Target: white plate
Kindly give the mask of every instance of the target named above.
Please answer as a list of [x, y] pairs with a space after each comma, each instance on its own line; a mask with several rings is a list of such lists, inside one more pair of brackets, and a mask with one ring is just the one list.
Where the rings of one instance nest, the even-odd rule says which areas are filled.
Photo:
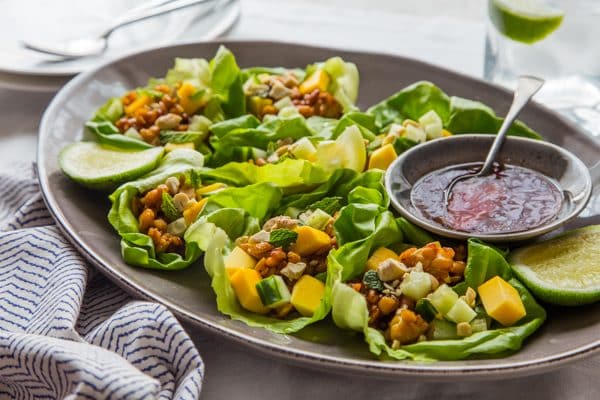
[[44, 41], [65, 41], [70, 39], [94, 35], [103, 30], [116, 18], [128, 10], [140, 5], [145, 0], [88, 0], [84, 1], [54, 0], [50, 2], [38, 0], [31, 1], [10, 1], [3, 5], [3, 25], [0, 29], [0, 87], [24, 90], [52, 91], [57, 89], [77, 73], [88, 70], [108, 60], [117, 58], [129, 53], [180, 42], [210, 40], [222, 34], [234, 23], [239, 14], [239, 2], [235, 0], [217, 0], [204, 4], [187, 8], [126, 26], [117, 30], [110, 36], [108, 49], [103, 55], [59, 62], [52, 61], [51, 57], [25, 49], [20, 44], [21, 40]]

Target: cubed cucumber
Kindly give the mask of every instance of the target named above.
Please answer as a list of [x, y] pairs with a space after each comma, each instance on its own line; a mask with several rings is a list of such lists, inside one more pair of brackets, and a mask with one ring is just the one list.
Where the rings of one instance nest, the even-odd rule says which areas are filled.
[[469, 322], [475, 318], [477, 314], [464, 300], [458, 299], [451, 308], [445, 315], [446, 318], [456, 323], [465, 322]]
[[324, 211], [320, 209], [316, 209], [307, 215], [303, 219], [301, 215], [302, 222], [309, 226], [310, 226], [316, 229], [322, 230], [326, 227], [332, 217]]
[[417, 301], [415, 308], [416, 313], [420, 315], [425, 321], [429, 322], [433, 321], [438, 313], [436, 309], [432, 304], [430, 300], [426, 298], [422, 298]]
[[403, 280], [400, 286], [401, 292], [414, 300], [418, 300], [426, 296], [431, 291], [431, 287], [432, 281], [429, 273], [423, 272], [414, 271], [409, 273], [407, 277]]
[[282, 277], [278, 275], [272, 275], [259, 281], [256, 285], [257, 291], [262, 302], [267, 308], [276, 308], [290, 302], [291, 295]]
[[452, 307], [459, 297], [457, 293], [449, 286], [445, 284], [441, 284], [429, 297], [429, 299], [435, 308], [441, 313], [445, 315]]
[[442, 121], [438, 114], [434, 110], [430, 110], [430, 111], [424, 114], [419, 118], [419, 122], [425, 131], [427, 139], [429, 140], [442, 137], [442, 132], [443, 126]]
[[471, 328], [473, 333], [480, 332], [488, 330], [488, 321], [484, 318], [477, 317], [470, 322]]
[[430, 340], [448, 340], [459, 339], [457, 333], [456, 324], [445, 320], [435, 319], [431, 322], [427, 335]]

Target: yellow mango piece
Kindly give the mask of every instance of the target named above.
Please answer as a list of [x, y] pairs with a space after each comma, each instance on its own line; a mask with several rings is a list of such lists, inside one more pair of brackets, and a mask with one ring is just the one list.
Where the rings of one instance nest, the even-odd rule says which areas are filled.
[[303, 257], [311, 255], [330, 245], [332, 239], [324, 232], [309, 226], [300, 226], [293, 230], [299, 235], [293, 247], [293, 251]]
[[445, 129], [442, 129], [442, 137], [447, 137], [452, 136], [452, 133]]
[[196, 190], [196, 194], [199, 196], [221, 189], [225, 188], [228, 186], [226, 184], [222, 183], [214, 183], [209, 185], [200, 188]]
[[165, 150], [167, 153], [177, 149], [190, 149], [195, 150], [195, 148], [194, 143], [189, 142], [187, 143], [168, 143], [164, 146]]
[[300, 93], [303, 94], [310, 93], [316, 89], [318, 89], [323, 92], [327, 91], [330, 82], [330, 78], [327, 72], [323, 70], [318, 70], [313, 73], [300, 84], [299, 89]]
[[323, 282], [309, 275], [303, 275], [293, 287], [290, 302], [299, 313], [306, 317], [311, 317], [319, 306], [325, 291], [325, 286]]
[[203, 198], [188, 208], [183, 211], [183, 215], [186, 225], [189, 225], [193, 223], [206, 204], [209, 198]]
[[386, 144], [373, 152], [369, 158], [368, 169], [372, 169], [376, 168], [386, 170], [389, 166], [398, 156], [392, 144]]
[[393, 251], [389, 249], [384, 247], [380, 247], [370, 257], [367, 262], [367, 270], [376, 270], [380, 263], [388, 259], [392, 259], [399, 260], [398, 255]]
[[248, 101], [248, 107], [250, 112], [255, 115], [258, 116], [262, 115], [262, 111], [265, 107], [273, 104], [273, 100], [269, 98], [265, 98], [258, 96], [251, 96]]
[[262, 278], [258, 271], [248, 268], [241, 268], [230, 276], [230, 282], [238, 300], [244, 309], [255, 313], [264, 314], [268, 313], [269, 309], [263, 305], [257, 290], [256, 285]]
[[141, 96], [140, 96], [134, 101], [132, 103], [125, 107], [125, 113], [129, 115], [134, 113], [137, 110], [146, 105], [152, 104], [152, 100], [149, 96], [143, 95]]
[[254, 268], [257, 262], [256, 260], [242, 249], [240, 247], [236, 246], [228, 256], [224, 260], [226, 270], [230, 278], [237, 270], [244, 268]]
[[486, 312], [489, 316], [505, 326], [511, 326], [525, 316], [526, 312], [518, 291], [507, 282], [499, 276], [495, 276], [478, 287], [478, 292]]
[[192, 84], [188, 82], [184, 82], [177, 91], [177, 96], [179, 99], [179, 103], [187, 114], [191, 115], [198, 111], [204, 104], [203, 96], [199, 96], [196, 98], [193, 96], [197, 93], [197, 89]]

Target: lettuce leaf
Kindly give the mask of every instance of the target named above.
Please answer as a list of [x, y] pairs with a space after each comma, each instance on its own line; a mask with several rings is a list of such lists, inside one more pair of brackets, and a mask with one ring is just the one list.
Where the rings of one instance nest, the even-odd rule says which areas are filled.
[[[373, 115], [379, 128], [384, 130], [393, 122], [399, 123], [406, 119], [416, 120], [428, 111], [433, 110], [439, 115], [442, 120], [444, 128], [454, 134], [469, 133], [486, 133], [495, 134], [504, 120], [497, 116], [491, 108], [479, 102], [457, 97], [449, 97], [440, 88], [429, 82], [422, 81], [414, 83], [388, 98], [369, 108], [366, 113]], [[520, 136], [538, 139], [542, 137], [519, 121], [516, 121], [509, 130], [509, 135]]]
[[[458, 340], [425, 341], [405, 346], [395, 350], [388, 346], [382, 332], [368, 326], [368, 310], [364, 297], [342, 282], [349, 278], [357, 276], [363, 272], [368, 255], [377, 248], [390, 244], [381, 237], [377, 240], [365, 241], [362, 248], [357, 249], [354, 242], [341, 247], [330, 255], [331, 261], [344, 267], [339, 271], [333, 288], [332, 301], [332, 314], [334, 321], [338, 327], [362, 332], [371, 352], [379, 356], [395, 359], [408, 359], [417, 361], [458, 360], [473, 357], [497, 357], [518, 350], [525, 339], [529, 336], [544, 322], [546, 315], [544, 310], [521, 283], [513, 277], [510, 268], [503, 255], [494, 248], [472, 238], [468, 243], [468, 258], [465, 273], [465, 283], [456, 286], [469, 286], [475, 288], [493, 276], [499, 275], [508, 281], [520, 293], [527, 315], [514, 326], [498, 328], [476, 333], [468, 337]], [[355, 257], [349, 256], [350, 251], [351, 247], [354, 253], [363, 254], [355, 264], [348, 263]], [[358, 262], [362, 263], [358, 271]], [[352, 273], [345, 272], [351, 268]]]
[[121, 237], [121, 250], [123, 258], [128, 264], [152, 269], [173, 270], [185, 268], [200, 257], [201, 253], [199, 246], [193, 242], [186, 242], [185, 256], [173, 253], [157, 253], [152, 240], [149, 236], [139, 232], [138, 221], [131, 208], [131, 204], [134, 197], [163, 183], [170, 176], [184, 176], [189, 183], [198, 182], [197, 175], [203, 163], [203, 156], [196, 151], [184, 149], [178, 149], [167, 154], [156, 169], [150, 173], [136, 180], [124, 184], [115, 190], [109, 197], [112, 204], [108, 216], [109, 222]]
[[328, 175], [320, 168], [305, 160], [286, 159], [277, 164], [268, 164], [260, 166], [246, 162], [232, 162], [218, 168], [212, 169], [204, 168], [201, 174], [202, 178], [208, 182], [222, 182], [234, 186], [244, 186], [256, 183], [265, 182], [271, 182], [279, 187], [283, 188], [285, 194], [304, 191], [312, 189], [322, 183], [327, 181]]

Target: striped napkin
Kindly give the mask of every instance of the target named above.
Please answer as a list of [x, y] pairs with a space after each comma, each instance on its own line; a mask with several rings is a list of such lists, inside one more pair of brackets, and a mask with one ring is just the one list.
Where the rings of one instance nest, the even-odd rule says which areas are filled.
[[99, 399], [197, 399], [200, 394], [204, 369], [202, 360], [192, 341], [172, 314], [162, 305], [134, 300], [90, 267], [62, 235], [51, 219], [42, 199], [32, 165], [13, 166], [11, 171], [0, 171], [0, 399], [61, 399], [66, 398]]

